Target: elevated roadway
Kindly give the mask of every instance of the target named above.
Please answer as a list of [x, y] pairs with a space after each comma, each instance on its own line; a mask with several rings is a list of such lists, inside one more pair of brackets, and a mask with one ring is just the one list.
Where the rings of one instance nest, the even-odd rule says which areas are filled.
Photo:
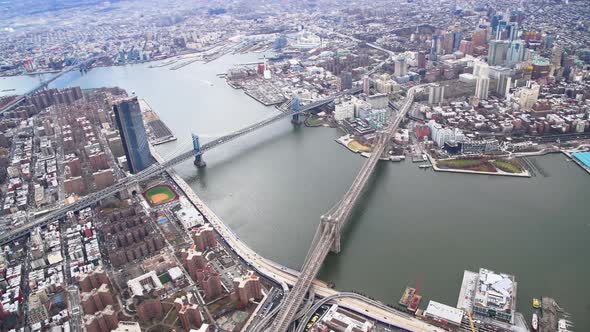
[[[4, 245], [13, 240], [21, 237], [29, 233], [33, 228], [42, 226], [54, 220], [64, 217], [68, 211], [76, 211], [97, 203], [101, 200], [123, 190], [159, 174], [180, 163], [195, 157], [197, 152], [192, 149], [170, 159], [157, 163], [135, 174], [122, 179], [111, 186], [83, 197], [74, 203], [56, 209], [43, 216], [11, 230], [3, 232], [0, 236], [0, 245]], [[283, 112], [269, 118], [240, 129], [218, 138], [205, 144], [201, 147], [200, 154], [208, 151], [283, 119], [295, 115], [305, 113], [314, 109], [328, 104], [344, 94], [353, 94], [361, 91], [361, 87], [357, 87], [342, 92], [329, 97], [320, 99], [306, 105], [302, 106], [298, 112]]]
[[[281, 265], [258, 254], [240, 239], [238, 235], [198, 197], [190, 187], [174, 170], [170, 169], [168, 173], [189, 199], [211, 224], [224, 240], [226, 244], [252, 268], [262, 275], [282, 285], [283, 291], [286, 295], [289, 286], [294, 286], [301, 276], [300, 272]], [[340, 292], [331, 288], [325, 283], [319, 280], [313, 280], [310, 286], [317, 297], [323, 298], [330, 297], [337, 297], [339, 306], [360, 313], [377, 321], [410, 331], [423, 332], [444, 332], [445, 330], [429, 324], [409, 315], [386, 306], [380, 302], [369, 299], [360, 295], [339, 297]], [[280, 310], [281, 306], [277, 306], [260, 322], [251, 327], [253, 331], [264, 331], [264, 328]], [[313, 307], [305, 311], [306, 315]]]
[[335, 205], [322, 217], [301, 271], [300, 277], [289, 293], [282, 308], [273, 324], [273, 331], [280, 332], [286, 332], [293, 321], [296, 313], [313, 280], [319, 271], [330, 249], [337, 254], [340, 250], [340, 234], [354, 207], [373, 172], [377, 163], [381, 157], [390, 139], [397, 129], [401, 121], [405, 116], [413, 102], [415, 92], [421, 87], [417, 86], [409, 89], [405, 101], [396, 117], [389, 124], [386, 129], [377, 133], [376, 141], [371, 155], [364, 164], [354, 180], [351, 186], [340, 201]]

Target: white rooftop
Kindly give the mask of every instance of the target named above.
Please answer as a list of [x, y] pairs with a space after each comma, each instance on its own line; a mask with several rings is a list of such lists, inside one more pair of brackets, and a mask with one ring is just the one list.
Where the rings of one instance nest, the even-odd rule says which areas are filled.
[[[163, 287], [163, 286], [155, 271], [151, 271], [134, 279], [128, 281], [127, 284], [131, 291], [134, 296], [141, 296], [144, 294], [144, 290], [147, 294], [151, 289], [159, 289]], [[142, 282], [146, 279], [150, 279], [150, 282]]]
[[202, 324], [200, 328], [196, 330], [195, 329], [191, 329], [190, 332], [204, 332], [208, 331], [209, 327], [209, 324]]
[[175, 280], [183, 276], [183, 273], [181, 269], [177, 266], [168, 270], [168, 272], [172, 280]]
[[430, 301], [426, 310], [424, 313], [425, 315], [445, 320], [446, 321], [460, 325], [463, 317], [464, 312], [462, 310], [434, 301]]

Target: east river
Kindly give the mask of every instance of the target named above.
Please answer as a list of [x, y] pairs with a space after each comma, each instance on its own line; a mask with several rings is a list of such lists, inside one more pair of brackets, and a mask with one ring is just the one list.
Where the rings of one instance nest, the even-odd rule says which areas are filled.
[[[335, 282], [337, 289], [358, 291], [391, 304], [396, 303], [406, 285], [414, 285], [420, 274], [424, 308], [430, 299], [455, 306], [464, 269], [477, 270], [481, 267], [516, 275], [518, 285], [517, 309], [530, 321], [532, 297], [551, 296], [570, 313], [576, 331], [590, 331], [590, 209], [590, 176], [561, 154], [534, 158], [545, 175], [524, 179], [505, 177], [440, 173], [422, 170], [409, 161], [398, 163], [384, 162], [380, 164], [345, 230], [341, 254], [329, 256], [319, 278]], [[207, 168], [198, 171], [190, 161], [178, 166], [177, 171], [228, 225], [247, 243], [262, 255], [293, 268], [300, 267], [321, 216], [345, 193], [364, 160], [336, 143], [339, 133], [336, 129], [295, 127], [286, 119], [205, 154]], [[263, 106], [216, 76], [235, 64], [255, 61], [261, 54], [235, 55], [228, 55], [208, 64], [195, 63], [181, 69], [149, 68], [149, 64], [93, 69], [88, 74], [68, 73], [54, 82], [51, 87], [80, 86], [84, 88], [119, 86], [147, 101], [178, 137], [178, 141], [159, 146], [162, 156], [171, 155], [190, 149], [190, 132], [198, 133], [204, 142], [277, 113], [274, 108]], [[0, 78], [0, 90], [11, 88], [23, 93], [38, 83], [38, 78]]]

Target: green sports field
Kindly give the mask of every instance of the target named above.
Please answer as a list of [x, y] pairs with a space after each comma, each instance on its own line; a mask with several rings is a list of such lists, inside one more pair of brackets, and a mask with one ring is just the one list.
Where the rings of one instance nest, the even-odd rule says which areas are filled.
[[166, 203], [171, 201], [177, 198], [177, 194], [173, 190], [173, 189], [166, 185], [158, 185], [147, 190], [144, 195], [147, 199], [151, 205], [157, 205]]

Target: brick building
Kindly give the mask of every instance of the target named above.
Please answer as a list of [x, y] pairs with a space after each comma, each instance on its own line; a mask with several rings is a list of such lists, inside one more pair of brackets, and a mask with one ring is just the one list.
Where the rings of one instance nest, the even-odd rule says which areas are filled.
[[261, 284], [259, 277], [254, 274], [253, 271], [248, 271], [248, 273], [241, 277], [234, 278], [233, 282], [235, 291], [237, 295], [239, 304], [242, 308], [246, 306], [250, 299], [254, 299], [258, 300], [262, 298]]

